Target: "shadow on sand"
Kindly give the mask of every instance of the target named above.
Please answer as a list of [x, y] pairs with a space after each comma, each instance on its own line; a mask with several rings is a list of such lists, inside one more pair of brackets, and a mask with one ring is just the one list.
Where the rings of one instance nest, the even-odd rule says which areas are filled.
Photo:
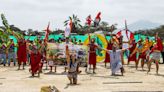
[[63, 88], [66, 89], [70, 86], [77, 86], [81, 84], [68, 84]]

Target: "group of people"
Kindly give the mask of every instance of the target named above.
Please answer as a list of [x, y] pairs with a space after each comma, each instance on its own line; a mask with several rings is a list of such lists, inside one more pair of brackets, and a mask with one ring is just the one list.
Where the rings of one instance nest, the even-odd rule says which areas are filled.
[[[124, 72], [124, 70], [123, 66], [125, 62], [124, 61], [125, 59], [124, 54], [126, 54], [127, 56], [127, 64], [129, 65], [130, 62], [133, 61], [135, 62], [136, 69], [138, 69], [138, 65], [141, 60], [141, 66], [143, 71], [144, 69], [144, 64], [146, 63], [148, 67], [148, 74], [150, 71], [152, 62], [154, 62], [156, 65], [156, 72], [158, 75], [159, 66], [159, 62], [161, 57], [161, 53], [162, 53], [163, 61], [164, 64], [164, 54], [163, 56], [164, 51], [164, 47], [161, 39], [158, 36], [158, 32], [155, 36], [155, 38], [154, 42], [147, 37], [144, 42], [141, 38], [137, 43], [135, 40], [136, 39], [132, 39], [128, 42], [122, 42], [119, 37], [118, 39], [117, 36], [113, 36], [108, 42], [107, 40], [107, 48], [102, 48], [94, 43], [94, 39], [91, 39], [91, 41], [89, 45], [89, 63], [88, 63], [90, 66], [93, 65], [93, 73], [95, 73], [96, 65], [96, 49], [102, 49], [106, 51], [106, 54], [104, 62], [106, 68], [107, 63], [110, 63], [111, 71], [112, 71], [112, 75], [115, 75], [117, 71], [119, 71], [120, 69], [122, 76]], [[121, 46], [125, 43], [127, 43], [129, 44], [128, 48], [124, 48]], [[128, 51], [128, 54], [127, 53]]]
[[[132, 61], [136, 62], [135, 63], [136, 69], [138, 69], [138, 65], [141, 59], [141, 66], [144, 71], [144, 64], [147, 63], [148, 67], [148, 74], [150, 71], [152, 62], [155, 62], [156, 66], [156, 72], [158, 75], [160, 57], [162, 51], [162, 55], [164, 58], [164, 51], [162, 43], [162, 40], [158, 37], [157, 33], [155, 37], [155, 42], [151, 41], [147, 37], [144, 42], [142, 39], [137, 42], [133, 39], [132, 39], [128, 42], [129, 46], [128, 48], [124, 48], [121, 46], [125, 43], [120, 40], [122, 39], [115, 36], [112, 36], [110, 40], [106, 40], [107, 42], [107, 48], [103, 48], [95, 43], [95, 39], [93, 37], [92, 40], [89, 34], [89, 36], [88, 53], [88, 61], [87, 66], [89, 69], [93, 69], [93, 73], [95, 73], [97, 60], [96, 50], [99, 49], [103, 50], [106, 52], [104, 61], [105, 65], [106, 68], [108, 62], [109, 64], [110, 62], [110, 66], [112, 73], [112, 75], [116, 75], [117, 72], [120, 71], [122, 76], [124, 72], [125, 71], [123, 66], [124, 64], [124, 54], [127, 54], [127, 50], [129, 53], [127, 56], [127, 60], [128, 64]], [[30, 70], [32, 76], [34, 77], [35, 74], [38, 74], [39, 77], [41, 72], [42, 72], [42, 68], [44, 64], [45, 63], [50, 65], [50, 70], [52, 73], [52, 68], [53, 64], [49, 64], [54, 61], [54, 56], [52, 55], [47, 56], [47, 50], [48, 52], [47, 45], [47, 41], [45, 40], [39, 40], [31, 42], [29, 39], [25, 40], [24, 38], [17, 36], [13, 31], [13, 35], [17, 38], [17, 45], [15, 45], [12, 39], [7, 43], [3, 43], [3, 39], [0, 46], [0, 58], [3, 62], [2, 63], [5, 67], [8, 59], [8, 64], [10, 67], [10, 62], [13, 61], [15, 67], [16, 63], [17, 60], [18, 64], [18, 70], [20, 70], [21, 64], [25, 70], [24, 66], [28, 64], [31, 66], [29, 70]], [[65, 50], [65, 55], [68, 73], [68, 79], [70, 80], [70, 84], [77, 84], [77, 75], [82, 72], [79, 69], [80, 64], [79, 64], [77, 56], [77, 51], [75, 50], [73, 51], [69, 50], [69, 47], [66, 43]], [[74, 40], [69, 40], [68, 38], [60, 41], [67, 42], [65, 43], [71, 42], [74, 44], [82, 45], [81, 41], [77, 42], [74, 38]], [[49, 41], [53, 42], [55, 41], [51, 40]], [[17, 50], [15, 50], [15, 47], [17, 47]], [[56, 69], [55, 67], [55, 71], [56, 73]]]

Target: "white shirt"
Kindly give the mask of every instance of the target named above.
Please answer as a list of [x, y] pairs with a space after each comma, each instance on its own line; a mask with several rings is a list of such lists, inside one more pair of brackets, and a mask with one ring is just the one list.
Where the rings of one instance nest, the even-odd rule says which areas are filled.
[[108, 51], [108, 52], [110, 56], [110, 61], [115, 61], [113, 62], [117, 61], [121, 61], [121, 54], [122, 50], [116, 50], [116, 52], [114, 52], [111, 50]]

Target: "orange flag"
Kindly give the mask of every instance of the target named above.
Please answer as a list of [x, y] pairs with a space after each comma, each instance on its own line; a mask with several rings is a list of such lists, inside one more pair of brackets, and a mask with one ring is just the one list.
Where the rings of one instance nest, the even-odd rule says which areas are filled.
[[49, 22], [46, 30], [44, 31], [46, 31], [45, 35], [45, 39], [43, 40], [48, 41], [49, 34], [50, 32], [49, 28], [50, 24], [50, 22]]

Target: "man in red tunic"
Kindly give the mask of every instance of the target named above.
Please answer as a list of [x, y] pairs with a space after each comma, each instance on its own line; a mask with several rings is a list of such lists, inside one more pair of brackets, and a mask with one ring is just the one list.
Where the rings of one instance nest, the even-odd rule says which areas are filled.
[[91, 69], [91, 65], [93, 65], [93, 73], [95, 73], [96, 63], [96, 51], [97, 45], [94, 44], [95, 40], [96, 39], [92, 39], [90, 44], [88, 46], [90, 47], [89, 52], [89, 64]]
[[31, 70], [32, 77], [34, 77], [34, 74], [38, 73], [38, 76], [40, 76], [41, 64], [42, 54], [41, 56], [40, 50], [37, 49], [37, 46], [33, 46], [33, 48], [30, 54], [30, 58], [31, 64], [30, 62], [31, 67], [30, 71]]
[[[135, 41], [134, 39], [131, 43], [130, 49], [129, 47], [130, 54], [130, 56], [135, 49], [137, 45], [137, 43]], [[135, 61], [136, 64], [137, 56], [136, 57], [137, 52], [136, 51], [133, 55], [128, 57], [128, 66], [130, 62], [131, 61]]]
[[17, 53], [18, 61], [18, 70], [20, 70], [20, 67], [23, 62], [23, 69], [26, 69], [24, 67], [27, 60], [27, 56], [26, 43], [25, 39], [21, 39], [23, 38], [19, 39], [18, 40], [18, 49]]
[[[105, 61], [104, 59], [105, 65], [106, 68], [106, 64], [110, 62], [110, 58], [109, 53], [106, 52]], [[112, 41], [111, 39], [108, 43], [107, 41], [107, 50], [112, 50], [112, 45], [113, 47]]]

